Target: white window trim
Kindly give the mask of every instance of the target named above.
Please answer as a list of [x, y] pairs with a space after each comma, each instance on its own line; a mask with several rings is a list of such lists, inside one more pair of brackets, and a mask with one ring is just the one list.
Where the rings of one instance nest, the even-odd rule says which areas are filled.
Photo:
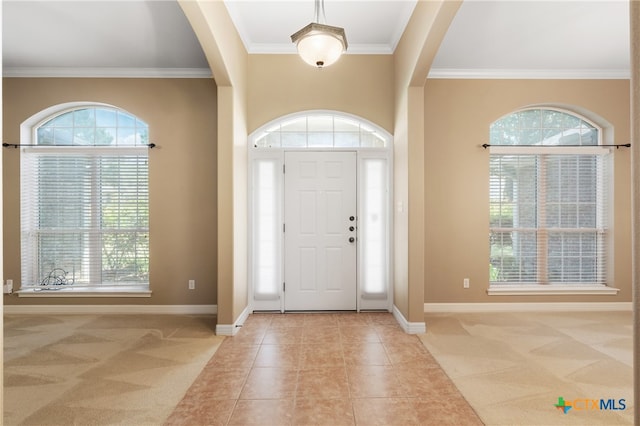
[[620, 289], [600, 284], [589, 285], [581, 284], [561, 284], [548, 285], [536, 284], [531, 285], [511, 284], [502, 284], [492, 283], [487, 290], [487, 294], [491, 296], [535, 295], [617, 295]]
[[151, 297], [152, 291], [142, 284], [138, 285], [106, 286], [95, 287], [85, 286], [57, 286], [57, 288], [41, 288], [33, 287], [23, 288], [17, 291], [18, 297], [28, 297], [35, 298], [42, 297], [46, 298], [91, 297], [129, 297], [140, 298]]

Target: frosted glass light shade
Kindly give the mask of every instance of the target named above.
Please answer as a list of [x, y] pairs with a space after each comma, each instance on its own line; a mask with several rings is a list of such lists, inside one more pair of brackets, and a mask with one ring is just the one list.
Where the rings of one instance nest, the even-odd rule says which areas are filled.
[[311, 23], [291, 36], [292, 42], [296, 43], [299, 54], [304, 61], [309, 64], [320, 68], [328, 66], [336, 62], [347, 47], [346, 35], [343, 28], [316, 23]]

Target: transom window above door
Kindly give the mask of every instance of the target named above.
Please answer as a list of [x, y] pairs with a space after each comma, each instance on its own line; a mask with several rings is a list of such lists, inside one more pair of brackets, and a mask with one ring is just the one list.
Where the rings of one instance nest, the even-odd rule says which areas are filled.
[[259, 148], [384, 148], [388, 146], [388, 137], [372, 125], [368, 125], [360, 119], [353, 118], [345, 114], [335, 114], [323, 112], [310, 112], [287, 117], [287, 119], [260, 130], [254, 136], [254, 147]]

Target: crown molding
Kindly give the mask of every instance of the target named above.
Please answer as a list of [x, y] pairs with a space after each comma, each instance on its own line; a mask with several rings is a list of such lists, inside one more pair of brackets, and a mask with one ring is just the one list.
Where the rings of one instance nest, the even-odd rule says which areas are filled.
[[630, 71], [627, 69], [522, 69], [473, 69], [451, 68], [432, 68], [427, 78], [434, 79], [630, 79]]
[[207, 68], [127, 68], [105, 67], [4, 67], [3, 72], [3, 77], [29, 78], [212, 78], [212, 72]]
[[[298, 54], [294, 44], [286, 44], [288, 45], [277, 43], [272, 44], [264, 43], [254, 43], [247, 45], [248, 54]], [[346, 55], [353, 54], [382, 55], [392, 55], [394, 50], [392, 45], [384, 44], [349, 44], [348, 49], [344, 54]]]

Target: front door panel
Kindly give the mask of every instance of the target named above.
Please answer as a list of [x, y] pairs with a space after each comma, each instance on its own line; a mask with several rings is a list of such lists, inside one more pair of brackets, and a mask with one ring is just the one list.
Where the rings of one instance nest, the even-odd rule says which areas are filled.
[[356, 152], [286, 152], [285, 157], [285, 244], [284, 261], [285, 283], [285, 310], [356, 310], [357, 221], [356, 166]]

